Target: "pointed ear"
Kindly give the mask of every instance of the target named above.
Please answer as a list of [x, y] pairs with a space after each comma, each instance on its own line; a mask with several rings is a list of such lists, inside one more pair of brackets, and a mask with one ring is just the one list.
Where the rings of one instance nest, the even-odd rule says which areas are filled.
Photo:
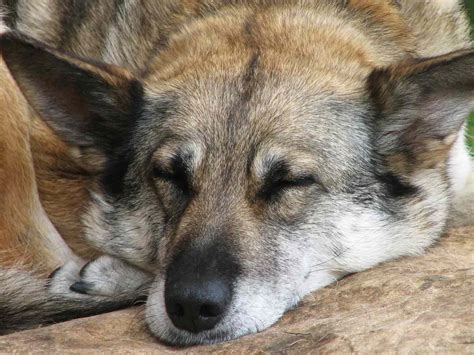
[[24, 36], [11, 33], [0, 36], [0, 52], [12, 75], [29, 103], [56, 133], [67, 143], [80, 147], [97, 149], [106, 154], [113, 152], [114, 148], [122, 141], [129, 130], [142, 98], [142, 87], [127, 70], [110, 65], [97, 63], [62, 53]]
[[451, 147], [460, 132], [469, 113], [474, 107], [474, 50], [464, 50], [433, 58], [409, 61], [381, 70], [373, 71], [368, 80], [368, 87], [374, 104], [378, 112], [377, 123], [377, 149], [390, 162], [396, 165], [398, 171], [408, 174], [416, 169], [429, 168], [446, 161]]

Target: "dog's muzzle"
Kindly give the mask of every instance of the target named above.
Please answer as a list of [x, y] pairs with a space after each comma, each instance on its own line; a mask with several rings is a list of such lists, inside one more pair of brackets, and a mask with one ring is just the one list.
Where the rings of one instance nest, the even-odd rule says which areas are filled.
[[167, 315], [176, 327], [193, 333], [197, 333], [214, 328], [224, 316], [231, 302], [233, 292], [232, 287], [239, 269], [235, 261], [222, 246], [215, 244], [204, 247], [189, 246], [176, 256], [168, 268], [165, 285], [165, 302]]

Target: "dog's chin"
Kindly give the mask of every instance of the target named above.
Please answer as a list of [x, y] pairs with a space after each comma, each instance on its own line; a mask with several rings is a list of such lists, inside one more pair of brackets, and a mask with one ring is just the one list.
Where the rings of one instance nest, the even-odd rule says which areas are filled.
[[154, 283], [149, 295], [146, 310], [146, 321], [151, 332], [162, 342], [170, 345], [181, 346], [212, 344], [231, 340], [246, 335], [259, 332], [273, 325], [284, 313], [288, 309], [296, 305], [297, 301], [293, 296], [290, 300], [278, 297], [270, 290], [266, 291], [256, 283], [248, 283], [243, 287], [237, 287], [231, 306], [224, 317], [215, 328], [197, 333], [192, 333], [176, 327], [167, 315], [164, 298], [164, 280], [159, 280]]

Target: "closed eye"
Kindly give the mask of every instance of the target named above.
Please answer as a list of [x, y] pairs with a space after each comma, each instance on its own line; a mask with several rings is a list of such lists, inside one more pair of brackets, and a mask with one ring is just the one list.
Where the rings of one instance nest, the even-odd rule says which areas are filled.
[[154, 179], [158, 179], [170, 183], [177, 188], [183, 193], [187, 195], [191, 194], [192, 190], [189, 175], [186, 167], [180, 158], [173, 160], [172, 166], [170, 170], [166, 170], [159, 166], [155, 166], [153, 169], [153, 175]]
[[271, 188], [276, 189], [281, 189], [295, 187], [303, 187], [311, 185], [316, 183], [316, 179], [312, 176], [305, 176], [297, 178], [277, 180], [271, 184]]
[[259, 192], [259, 196], [267, 200], [272, 200], [279, 197], [282, 193], [288, 190], [295, 189], [301, 189], [312, 186], [318, 184], [318, 179], [311, 175], [305, 175], [305, 176], [289, 178], [281, 178], [273, 180], [266, 180]]

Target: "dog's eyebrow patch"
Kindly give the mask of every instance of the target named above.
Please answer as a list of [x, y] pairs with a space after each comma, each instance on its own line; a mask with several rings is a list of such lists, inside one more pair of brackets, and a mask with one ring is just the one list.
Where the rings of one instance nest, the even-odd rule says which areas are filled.
[[166, 174], [171, 175], [183, 170], [189, 171], [191, 167], [192, 157], [189, 153], [183, 152], [177, 149], [173, 146], [165, 146], [161, 147], [153, 154], [152, 161], [153, 167], [155, 170], [159, 170], [162, 174]]
[[296, 165], [297, 161], [293, 166], [288, 160], [282, 159], [272, 159], [263, 163], [263, 175], [261, 175], [262, 180], [263, 184], [271, 183], [278, 181], [300, 181], [302, 186], [305, 181], [309, 183], [314, 183], [315, 182], [320, 183], [319, 178], [315, 174], [312, 169], [308, 169], [308, 167]]
[[194, 173], [202, 158], [202, 148], [199, 144], [191, 143], [183, 143], [179, 140], [173, 139], [172, 143], [165, 143], [157, 148], [155, 152], [152, 155], [152, 159], [153, 169], [158, 169], [161, 175], [171, 175], [179, 173], [185, 173], [191, 180], [193, 173]]
[[194, 191], [192, 181], [191, 159], [192, 159], [191, 155], [188, 152], [183, 154], [179, 152], [169, 159], [164, 166], [161, 166], [156, 162], [153, 169], [153, 174], [155, 178], [159, 178], [173, 182], [177, 186], [187, 195], [191, 195]]
[[316, 162], [311, 152], [302, 150], [295, 147], [287, 146], [274, 146], [266, 147], [262, 146], [257, 152], [253, 152], [249, 158], [248, 167], [248, 172], [254, 175], [256, 179], [262, 181], [265, 179], [281, 177], [296, 178], [311, 175], [315, 175], [318, 170]]

